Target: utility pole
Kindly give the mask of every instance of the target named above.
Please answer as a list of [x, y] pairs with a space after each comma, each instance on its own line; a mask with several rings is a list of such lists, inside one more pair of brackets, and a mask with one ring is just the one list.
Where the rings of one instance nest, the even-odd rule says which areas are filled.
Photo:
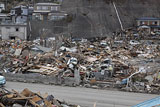
[[5, 0], [5, 10], [7, 10], [7, 0]]
[[118, 19], [121, 27], [122, 32], [124, 30], [121, 19], [120, 18], [118, 11], [114, 2], [113, 1], [113, 5], [115, 9], [117, 16]]

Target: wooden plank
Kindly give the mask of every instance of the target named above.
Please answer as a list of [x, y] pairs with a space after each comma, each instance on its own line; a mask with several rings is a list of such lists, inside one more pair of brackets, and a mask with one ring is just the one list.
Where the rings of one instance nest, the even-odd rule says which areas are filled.
[[39, 73], [45, 72], [43, 70], [37, 69], [30, 69], [26, 71], [32, 72]]
[[0, 103], [0, 107], [6, 107], [1, 103]]
[[15, 97], [17, 98], [13, 98], [11, 99], [17, 100], [21, 100], [32, 99], [34, 97]]
[[60, 71], [56, 70], [58, 71], [52, 71], [46, 74], [48, 75], [58, 73]]
[[54, 68], [46, 66], [37, 65], [37, 67], [46, 69], [53, 70], [53, 71], [57, 70], [58, 68], [56, 70], [55, 66]]
[[[29, 99], [28, 100], [29, 102], [36, 107], [41, 107], [33, 101]], [[12, 89], [12, 91], [18, 95], [20, 97], [25, 98], [25, 96]]]

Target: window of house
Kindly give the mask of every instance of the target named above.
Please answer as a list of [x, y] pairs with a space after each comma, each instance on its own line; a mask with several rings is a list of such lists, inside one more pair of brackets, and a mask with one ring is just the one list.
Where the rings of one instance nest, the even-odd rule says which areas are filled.
[[16, 28], [17, 33], [19, 30], [19, 28]]
[[15, 10], [11, 10], [11, 14], [15, 14]]
[[59, 16], [59, 19], [63, 19], [65, 17], [63, 16]]
[[51, 16], [50, 20], [58, 20], [58, 16]]
[[16, 40], [14, 39], [17, 37], [13, 36], [8, 37], [12, 40]]
[[6, 27], [6, 29], [10, 29], [10, 27]]
[[152, 22], [152, 24], [157, 25], [157, 21], [153, 21], [155, 22]]
[[142, 21], [140, 21], [140, 25], [143, 25], [145, 23]]
[[48, 10], [48, 6], [44, 6], [43, 5], [42, 10]]
[[41, 6], [37, 6], [37, 10], [41, 10]]
[[140, 21], [140, 25], [147, 25], [148, 22], [146, 21]]
[[58, 7], [57, 6], [53, 6], [52, 5], [51, 10], [57, 11], [58, 9]]

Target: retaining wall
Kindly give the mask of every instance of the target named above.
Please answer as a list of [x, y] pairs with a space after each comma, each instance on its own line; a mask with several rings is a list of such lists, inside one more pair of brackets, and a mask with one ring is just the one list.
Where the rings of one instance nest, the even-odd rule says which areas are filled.
[[5, 73], [4, 75], [7, 81], [13, 81], [20, 82], [35, 83], [50, 84], [59, 85], [63, 85], [61, 84], [69, 86], [74, 86], [75, 84], [75, 79], [71, 77], [67, 77], [63, 78], [56, 76], [48, 76], [37, 74], [17, 74]]

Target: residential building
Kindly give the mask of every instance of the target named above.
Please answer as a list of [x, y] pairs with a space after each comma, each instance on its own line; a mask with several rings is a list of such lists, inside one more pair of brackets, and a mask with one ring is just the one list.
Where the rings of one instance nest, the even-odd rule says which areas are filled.
[[[152, 32], [160, 30], [160, 18], [146, 17], [141, 18], [137, 19], [137, 25], [138, 27], [142, 26], [142, 28], [149, 29], [150, 32]], [[145, 26], [146, 26], [146, 27], [145, 28]]]
[[137, 19], [137, 25], [139, 26], [143, 25], [152, 26], [160, 26], [160, 18], [144, 17], [142, 18]]
[[0, 11], [1, 13], [4, 9], [5, 11], [5, 4], [1, 2], [0, 3]]
[[36, 5], [35, 3], [34, 10], [32, 16], [33, 19], [42, 20], [55, 20], [64, 18], [66, 15], [66, 13], [61, 11], [61, 5], [60, 4], [52, 3], [37, 3]]
[[21, 6], [17, 6], [12, 9], [11, 10], [10, 14], [12, 18], [12, 20], [16, 23], [23, 23], [27, 22], [28, 14], [28, 7], [27, 6], [19, 5]]
[[25, 6], [19, 5], [21, 6], [17, 6], [12, 9], [11, 8], [10, 14], [2, 14], [1, 12], [0, 17], [0, 37], [5, 40], [11, 39], [15, 39], [18, 38], [23, 40], [27, 40], [27, 34], [28, 28], [27, 30], [28, 26], [27, 28], [28, 24], [27, 26], [28, 11], [28, 7], [26, 6]]
[[27, 24], [26, 23], [22, 24], [12, 23], [1, 23], [0, 26], [0, 35], [2, 39], [6, 40], [19, 38], [23, 40], [26, 40], [27, 38]]
[[60, 4], [52, 3], [39, 3], [35, 4], [34, 8], [34, 12], [46, 12], [47, 13], [53, 11], [60, 11]]
[[11, 21], [11, 18], [9, 14], [1, 13], [0, 14], [0, 23], [4, 22], [8, 22]]

